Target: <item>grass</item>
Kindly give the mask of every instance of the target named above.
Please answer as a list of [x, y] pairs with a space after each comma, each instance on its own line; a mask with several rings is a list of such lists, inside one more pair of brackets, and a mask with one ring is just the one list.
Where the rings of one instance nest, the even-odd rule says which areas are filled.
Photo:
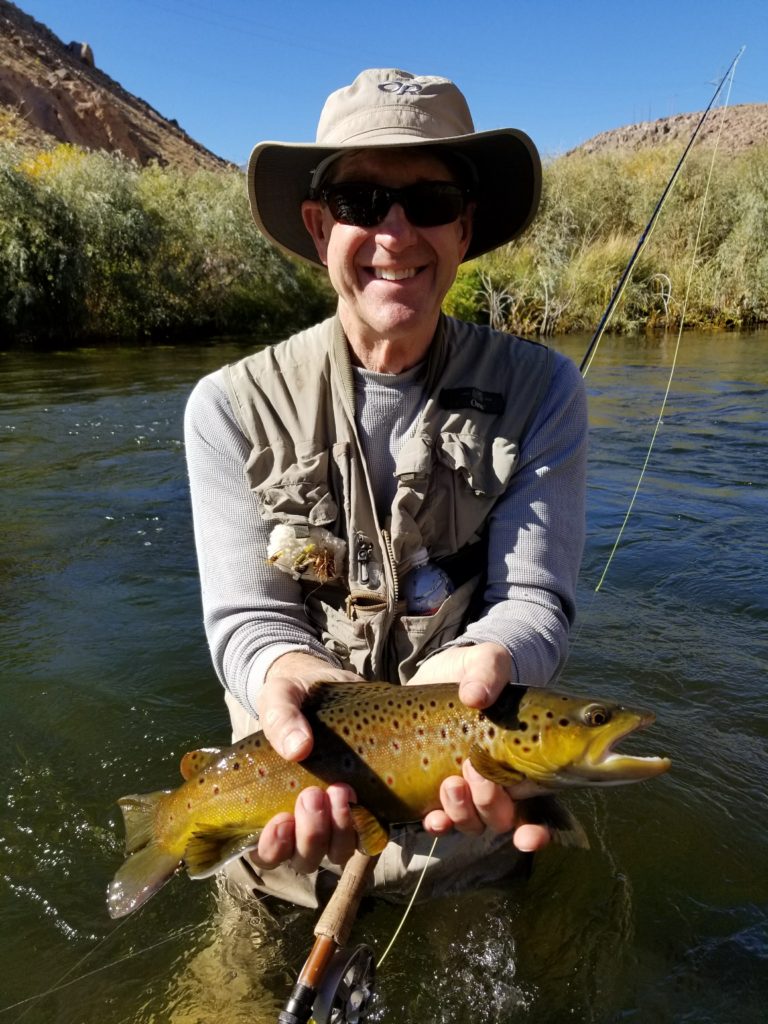
[[[543, 198], [539, 217], [523, 238], [463, 267], [445, 305], [453, 314], [524, 334], [548, 335], [595, 328], [680, 155], [679, 149], [665, 148], [637, 152], [564, 156], [545, 166]], [[768, 322], [768, 149], [764, 147], [734, 155], [717, 155], [685, 318], [685, 327], [749, 327]], [[711, 159], [711, 151], [692, 152], [634, 270], [631, 281], [612, 319], [611, 330], [628, 333], [656, 327], [678, 327], [681, 321], [687, 279], [690, 274], [695, 236]]]

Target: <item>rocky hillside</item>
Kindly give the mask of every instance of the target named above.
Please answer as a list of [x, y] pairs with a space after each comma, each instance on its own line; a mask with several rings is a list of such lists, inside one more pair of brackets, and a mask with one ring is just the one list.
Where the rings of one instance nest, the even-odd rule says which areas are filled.
[[[678, 115], [610, 130], [598, 134], [567, 154], [575, 153], [586, 154], [617, 150], [636, 150], [650, 146], [672, 144], [686, 145], [701, 117], [701, 112]], [[700, 133], [697, 145], [714, 145], [722, 127], [719, 144], [720, 150], [727, 153], [741, 152], [753, 146], [768, 145], [768, 104], [743, 104], [721, 109], [713, 109]]]
[[224, 166], [224, 162], [193, 139], [173, 120], [167, 120], [147, 103], [128, 92], [98, 67], [98, 54], [94, 55], [87, 43], [64, 43], [55, 34], [7, 0], [0, 0], [0, 137], [4, 134], [38, 146], [49, 146], [57, 142], [69, 142], [86, 148], [120, 152], [143, 165], [154, 159], [165, 166], [214, 168]]

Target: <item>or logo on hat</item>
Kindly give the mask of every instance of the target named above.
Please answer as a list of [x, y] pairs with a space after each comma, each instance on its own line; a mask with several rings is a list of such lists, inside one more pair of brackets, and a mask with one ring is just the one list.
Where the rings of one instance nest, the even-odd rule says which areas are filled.
[[379, 91], [401, 95], [412, 93], [417, 94], [423, 91], [422, 86], [416, 83], [396, 80], [378, 84]]

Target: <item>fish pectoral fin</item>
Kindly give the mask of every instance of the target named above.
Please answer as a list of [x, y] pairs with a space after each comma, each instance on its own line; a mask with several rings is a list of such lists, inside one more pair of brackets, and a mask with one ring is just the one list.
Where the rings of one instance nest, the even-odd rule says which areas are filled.
[[510, 786], [522, 781], [527, 777], [522, 773], [496, 760], [483, 748], [475, 742], [470, 749], [469, 758], [475, 769], [484, 777], [493, 782], [503, 786]]
[[566, 847], [589, 849], [589, 840], [583, 827], [570, 810], [551, 795], [542, 795], [520, 801], [518, 807], [519, 821], [531, 824], [542, 824], [549, 828], [553, 841], [559, 845]]
[[360, 805], [350, 804], [350, 809], [353, 825], [358, 835], [358, 847], [360, 851], [368, 856], [375, 856], [383, 851], [389, 840], [389, 833], [387, 828], [368, 810]]
[[202, 770], [221, 758], [223, 754], [222, 748], [212, 747], [210, 748], [202, 748], [188, 752], [182, 757], [180, 764], [180, 771], [184, 780], [188, 780], [194, 777]]
[[129, 856], [108, 886], [107, 895], [107, 908], [111, 919], [123, 917], [140, 907], [168, 881], [180, 866], [181, 860], [178, 855], [164, 851], [154, 841]]
[[255, 831], [243, 825], [232, 825], [224, 827], [210, 827], [198, 826], [187, 843], [183, 857], [190, 879], [200, 879], [209, 877], [222, 868], [225, 864], [258, 845], [260, 830]]

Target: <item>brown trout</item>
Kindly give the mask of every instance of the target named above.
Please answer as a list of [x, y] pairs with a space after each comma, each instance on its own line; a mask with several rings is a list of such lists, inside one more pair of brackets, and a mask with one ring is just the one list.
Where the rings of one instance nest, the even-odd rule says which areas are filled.
[[[301, 763], [285, 761], [258, 732], [229, 747], [200, 749], [184, 756], [180, 765], [184, 782], [178, 789], [123, 797], [118, 802], [125, 820], [127, 859], [108, 888], [108, 907], [111, 917], [122, 917], [145, 903], [184, 863], [191, 878], [208, 877], [233, 858], [256, 845], [260, 829], [279, 811], [292, 811], [298, 792], [311, 785], [325, 788], [333, 782], [348, 782], [358, 796], [352, 814], [360, 849], [369, 854], [379, 853], [387, 843], [389, 825], [421, 820], [427, 812], [438, 807], [441, 780], [459, 772], [466, 757], [483, 776], [508, 788], [514, 798], [523, 799], [572, 787], [619, 784], [646, 779], [666, 771], [671, 763], [665, 758], [627, 756], [612, 750], [619, 739], [654, 722], [654, 714], [603, 701], [586, 700], [547, 690], [509, 685], [493, 707], [480, 711], [462, 705], [455, 683], [403, 687], [382, 683], [335, 683], [319, 683], [302, 707], [315, 736], [313, 752]], [[559, 826], [567, 832], [573, 821], [564, 815]]]

